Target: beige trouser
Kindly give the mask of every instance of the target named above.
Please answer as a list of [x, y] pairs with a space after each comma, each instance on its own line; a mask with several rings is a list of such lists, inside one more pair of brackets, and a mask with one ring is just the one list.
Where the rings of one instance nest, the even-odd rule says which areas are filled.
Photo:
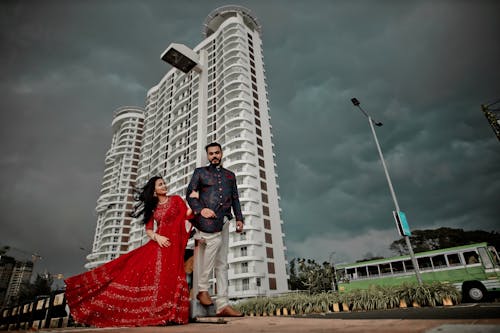
[[226, 216], [224, 219], [225, 222], [222, 231], [214, 233], [207, 233], [197, 230], [194, 238], [198, 240], [202, 239], [205, 241], [199, 243], [198, 253], [199, 259], [197, 259], [199, 266], [194, 268], [198, 270], [197, 274], [198, 278], [198, 292], [203, 291], [208, 291], [209, 287], [209, 280], [212, 270], [215, 270], [216, 286], [217, 292], [216, 305], [217, 311], [228, 305], [228, 265], [227, 261], [229, 242], [229, 222]]

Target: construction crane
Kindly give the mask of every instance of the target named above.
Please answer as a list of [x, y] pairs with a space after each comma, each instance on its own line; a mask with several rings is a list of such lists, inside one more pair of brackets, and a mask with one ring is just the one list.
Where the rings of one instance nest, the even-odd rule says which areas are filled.
[[42, 256], [35, 252], [31, 252], [20, 249], [15, 247], [9, 246], [3, 246], [1, 251], [0, 253], [7, 253], [7, 252], [12, 250], [13, 251], [22, 253], [26, 255], [31, 256], [31, 261], [34, 263], [38, 260], [42, 259]]

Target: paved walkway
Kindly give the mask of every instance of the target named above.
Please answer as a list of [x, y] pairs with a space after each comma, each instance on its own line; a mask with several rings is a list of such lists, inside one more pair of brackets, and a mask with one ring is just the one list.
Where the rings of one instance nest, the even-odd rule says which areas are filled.
[[486, 319], [416, 320], [387, 319], [369, 320], [320, 319], [310, 318], [282, 317], [244, 317], [242, 318], [227, 318], [225, 323], [219, 323], [216, 318], [202, 318], [197, 322], [186, 325], [158, 327], [112, 328], [97, 329], [93, 328], [76, 328], [44, 329], [37, 332], [78, 333], [95, 333], [99, 332], [112, 333], [175, 333], [245, 333], [249, 332], [272, 333], [282, 332], [289, 333], [316, 333], [337, 332], [348, 333], [359, 332], [384, 333], [500, 333], [500, 319]]

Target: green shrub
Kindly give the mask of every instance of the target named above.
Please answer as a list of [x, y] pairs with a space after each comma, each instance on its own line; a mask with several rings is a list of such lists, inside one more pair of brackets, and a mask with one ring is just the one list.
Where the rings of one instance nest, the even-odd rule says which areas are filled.
[[445, 298], [451, 299], [455, 305], [461, 301], [461, 293], [452, 285], [444, 283], [435, 282], [433, 283], [425, 283], [421, 286], [417, 284], [406, 284], [396, 287], [392, 287], [373, 286], [368, 289], [359, 289], [340, 294], [336, 292], [325, 292], [311, 295], [302, 293], [292, 293], [284, 295], [272, 297], [258, 297], [245, 300], [239, 303], [235, 306], [238, 310], [246, 314], [253, 313], [257, 315], [261, 315], [265, 312], [269, 315], [275, 314], [277, 309], [281, 309], [286, 308], [291, 311], [293, 310], [299, 315], [314, 313], [325, 313], [330, 311], [334, 304], [345, 303], [354, 311], [382, 310], [396, 308], [399, 306], [400, 300], [404, 300], [408, 304], [416, 303], [421, 306], [432, 306], [441, 305]]

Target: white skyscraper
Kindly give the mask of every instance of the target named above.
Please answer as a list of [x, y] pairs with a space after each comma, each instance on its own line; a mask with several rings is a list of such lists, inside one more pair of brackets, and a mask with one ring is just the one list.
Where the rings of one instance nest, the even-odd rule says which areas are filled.
[[97, 216], [97, 222], [92, 251], [87, 257], [86, 269], [94, 268], [128, 251], [130, 227], [132, 219], [129, 214], [133, 206], [133, 191], [136, 183], [137, 167], [139, 161], [144, 119], [144, 109], [136, 107], [121, 107], [115, 111], [112, 124], [113, 134], [111, 146], [105, 156], [105, 167], [102, 185], [96, 208]]
[[[236, 298], [281, 293], [288, 290], [287, 264], [280, 211], [274, 148], [272, 137], [265, 78], [260, 24], [248, 9], [238, 6], [226, 6], [214, 10], [207, 18], [204, 25], [204, 40], [193, 49], [199, 60], [199, 67], [187, 74], [175, 68], [170, 69], [160, 81], [148, 91], [144, 115], [144, 122], [136, 186], [143, 186], [150, 177], [157, 175], [163, 176], [168, 185], [169, 193], [184, 196], [194, 168], [208, 164], [204, 148], [206, 144], [216, 140], [223, 146], [223, 166], [236, 174], [242, 209], [245, 220], [245, 228], [243, 234], [237, 234], [233, 224], [230, 230], [229, 269], [229, 297]], [[128, 250], [138, 247], [146, 241], [144, 227], [138, 220], [132, 220]], [[102, 264], [105, 255], [124, 253], [108, 246], [99, 252]], [[98, 220], [94, 249], [103, 236], [102, 221]], [[109, 201], [104, 200], [98, 207], [109, 207]], [[120, 197], [125, 200], [127, 194]], [[116, 224], [120, 221], [117, 215]]]

